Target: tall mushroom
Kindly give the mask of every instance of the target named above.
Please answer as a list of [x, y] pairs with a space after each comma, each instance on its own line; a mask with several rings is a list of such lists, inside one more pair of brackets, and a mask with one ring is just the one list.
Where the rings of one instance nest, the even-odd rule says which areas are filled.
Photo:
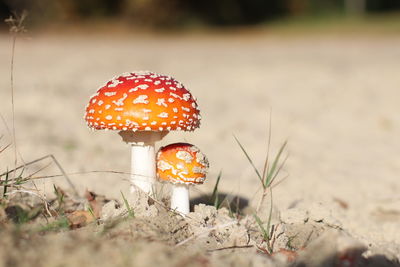
[[209, 165], [209, 163], [206, 157], [196, 146], [186, 143], [174, 143], [161, 148], [159, 150], [157, 154], [157, 176], [160, 180], [172, 183], [171, 208], [185, 215], [189, 213], [189, 185], [203, 184], [205, 180]]
[[192, 131], [199, 127], [201, 119], [196, 101], [189, 91], [180, 83], [171, 77], [146, 71], [137, 72], [125, 73], [109, 81], [92, 96], [86, 108], [85, 119], [89, 128], [96, 130], [114, 130], [118, 131], [123, 140], [131, 145], [131, 180], [132, 184], [131, 191], [135, 191], [136, 187], [153, 196], [153, 190], [156, 174], [155, 151], [155, 143], [163, 138], [171, 130]]

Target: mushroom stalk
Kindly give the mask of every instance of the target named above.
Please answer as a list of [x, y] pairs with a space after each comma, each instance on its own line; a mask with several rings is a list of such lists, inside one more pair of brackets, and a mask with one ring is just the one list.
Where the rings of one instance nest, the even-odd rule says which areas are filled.
[[153, 188], [155, 182], [156, 172], [155, 165], [156, 167], [155, 158], [155, 148], [154, 142], [151, 144], [139, 145], [135, 143], [131, 143], [131, 188], [131, 192], [135, 192], [138, 188], [151, 196], [155, 194]]
[[160, 141], [168, 132], [140, 131], [135, 132], [133, 131], [120, 131], [119, 134], [122, 137], [123, 141], [131, 145], [131, 193], [134, 193], [138, 189], [154, 197], [154, 190], [156, 175], [155, 142]]
[[188, 185], [180, 184], [176, 184], [172, 186], [171, 207], [172, 210], [175, 210], [180, 213], [186, 216], [189, 212], [189, 187]]

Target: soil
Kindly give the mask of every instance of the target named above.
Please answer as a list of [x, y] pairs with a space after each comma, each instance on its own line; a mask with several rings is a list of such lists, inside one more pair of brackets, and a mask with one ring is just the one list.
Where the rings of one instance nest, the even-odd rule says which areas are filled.
[[[400, 38], [393, 36], [314, 36], [281, 37], [262, 33], [255, 35], [193, 36], [161, 36], [151, 35], [129, 36], [31, 35], [17, 40], [15, 59], [15, 125], [19, 158], [17, 166], [52, 153], [67, 173], [78, 193], [74, 195], [72, 189], [63, 176], [35, 180], [35, 188], [29, 182], [23, 188], [38, 195], [14, 192], [0, 207], [1, 235], [0, 266], [304, 266], [399, 266], [400, 252], [400, 201], [399, 194], [400, 150], [399, 83]], [[156, 146], [183, 141], [195, 144], [208, 156], [211, 166], [206, 184], [191, 188], [193, 211], [185, 218], [167, 209], [169, 185], [159, 185], [160, 193], [156, 200], [129, 194], [129, 149], [115, 132], [92, 132], [87, 129], [82, 118], [87, 101], [97, 88], [114, 75], [133, 70], [150, 70], [171, 75], [180, 81], [197, 97], [203, 118], [201, 128], [192, 133], [172, 132]], [[283, 155], [288, 157], [273, 189], [271, 232], [264, 232], [254, 214], [261, 194], [261, 186], [254, 171], [232, 135], [238, 138], [258, 168], [262, 168], [266, 155], [268, 140], [269, 116], [272, 124], [271, 159], [287, 139], [288, 146]], [[7, 35], [0, 35], [0, 98], [4, 100], [0, 110], [11, 131], [10, 77], [11, 38]], [[34, 176], [60, 175], [60, 170], [50, 157], [24, 168], [23, 177], [38, 171]], [[15, 166], [13, 146], [0, 153], [1, 173]], [[220, 199], [227, 199], [221, 209], [215, 209], [210, 198], [218, 175], [222, 171], [219, 189]], [[267, 227], [271, 202], [268, 197], [257, 214], [263, 227]], [[0, 127], [0, 150], [13, 140], [4, 123]], [[62, 211], [52, 184], [58, 185], [65, 197]], [[129, 213], [121, 194], [127, 197], [135, 215]], [[46, 211], [42, 198], [51, 204]]]

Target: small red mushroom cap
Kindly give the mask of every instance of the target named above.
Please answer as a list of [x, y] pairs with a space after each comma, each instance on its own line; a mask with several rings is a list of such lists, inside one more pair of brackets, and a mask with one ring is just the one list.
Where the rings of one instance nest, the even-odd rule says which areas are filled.
[[160, 148], [157, 154], [157, 177], [161, 180], [173, 183], [192, 184], [202, 184], [205, 180], [207, 172], [209, 167], [209, 163], [206, 157], [196, 146], [186, 143], [174, 143]]
[[106, 129], [113, 130], [154, 131], [166, 131], [175, 130], [192, 131], [200, 126], [200, 118], [199, 109], [195, 99], [187, 89], [180, 83], [170, 76], [156, 74], [156, 73], [146, 71], [144, 72], [138, 72], [126, 73], [114, 78], [108, 82], [102, 87], [91, 97], [84, 117], [89, 127], [96, 130]]

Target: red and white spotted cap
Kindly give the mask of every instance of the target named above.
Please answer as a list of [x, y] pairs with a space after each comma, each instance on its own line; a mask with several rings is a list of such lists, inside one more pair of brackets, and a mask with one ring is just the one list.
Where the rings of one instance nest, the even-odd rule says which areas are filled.
[[205, 181], [207, 172], [209, 167], [209, 162], [205, 155], [194, 145], [186, 143], [174, 143], [160, 148], [157, 154], [157, 176], [159, 180], [165, 181], [176, 184], [176, 183], [185, 184], [201, 184]]
[[200, 112], [195, 99], [187, 89], [180, 83], [170, 76], [162, 75], [146, 71], [126, 73], [114, 78], [108, 82], [102, 87], [91, 97], [84, 117], [89, 127], [96, 130], [106, 129], [111, 130], [154, 131], [166, 131], [175, 130], [192, 131], [199, 127], [201, 117], [199, 113]]

